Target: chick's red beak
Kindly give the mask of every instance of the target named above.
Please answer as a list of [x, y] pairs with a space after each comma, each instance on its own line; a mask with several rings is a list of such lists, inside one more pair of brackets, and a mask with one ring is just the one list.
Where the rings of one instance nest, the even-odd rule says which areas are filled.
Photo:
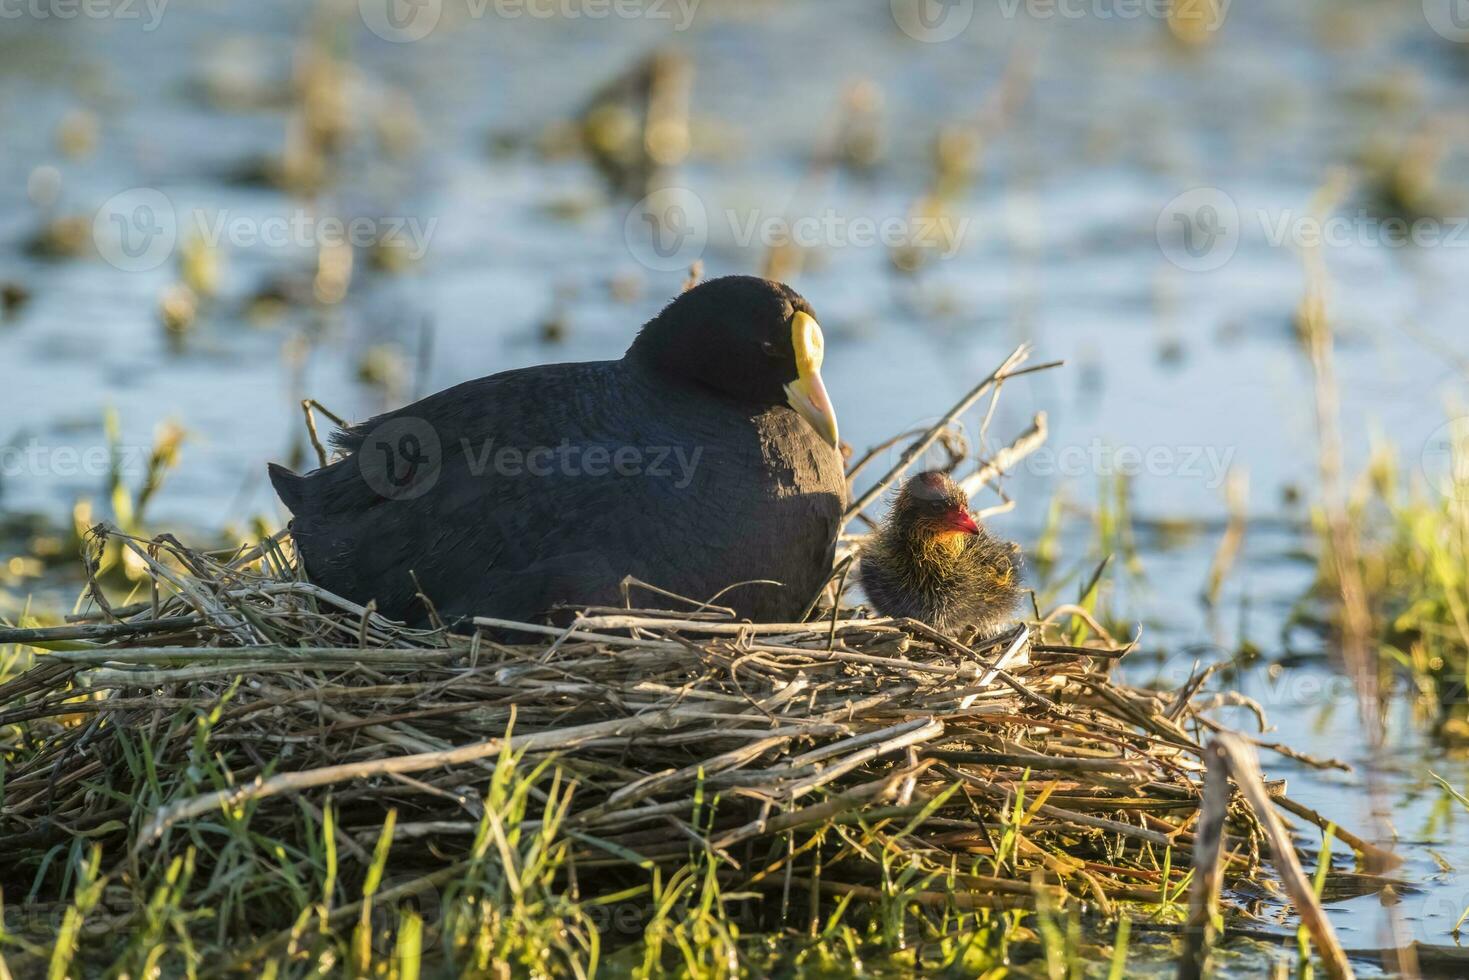
[[956, 506], [948, 511], [945, 516], [946, 525], [955, 530], [970, 534], [980, 534], [980, 528], [969, 513], [964, 507]]

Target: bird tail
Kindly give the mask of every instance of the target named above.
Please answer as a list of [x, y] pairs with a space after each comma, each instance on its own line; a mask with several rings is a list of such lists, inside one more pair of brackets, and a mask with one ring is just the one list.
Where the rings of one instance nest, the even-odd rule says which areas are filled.
[[276, 463], [268, 463], [268, 472], [271, 482], [278, 496], [292, 514], [299, 513], [304, 502], [305, 478]]

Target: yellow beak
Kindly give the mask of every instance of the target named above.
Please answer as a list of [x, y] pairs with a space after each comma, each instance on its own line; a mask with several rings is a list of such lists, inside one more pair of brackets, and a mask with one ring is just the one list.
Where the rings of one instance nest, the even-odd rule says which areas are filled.
[[824, 354], [824, 338], [816, 319], [803, 312], [797, 312], [791, 320], [792, 342], [799, 377], [784, 386], [789, 405], [807, 421], [824, 440], [834, 448], [839, 446], [837, 418], [819, 372]]

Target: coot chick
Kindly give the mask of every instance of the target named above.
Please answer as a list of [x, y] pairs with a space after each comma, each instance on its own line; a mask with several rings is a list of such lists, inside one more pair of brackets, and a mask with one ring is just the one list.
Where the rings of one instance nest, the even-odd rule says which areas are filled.
[[828, 574], [846, 496], [835, 414], [820, 377], [824, 339], [809, 303], [786, 285], [749, 276], [707, 281], [678, 297], [644, 326], [621, 360], [532, 366], [466, 382], [336, 434], [333, 442], [348, 455], [305, 476], [271, 465], [271, 481], [294, 516], [290, 526], [309, 579], [325, 588], [395, 618], [423, 624], [429, 615], [418, 588], [446, 622], [480, 615], [525, 621], [545, 618], [556, 604], [622, 605], [625, 575], [699, 601], [712, 598], [752, 621], [786, 621], [800, 615]]
[[904, 484], [889, 515], [861, 555], [859, 578], [874, 608], [883, 615], [918, 619], [949, 635], [972, 626], [981, 637], [992, 636], [1007, 626], [1022, 595], [1019, 577], [1019, 547], [991, 536], [972, 518], [964, 492], [944, 473], [932, 470], [913, 477]]

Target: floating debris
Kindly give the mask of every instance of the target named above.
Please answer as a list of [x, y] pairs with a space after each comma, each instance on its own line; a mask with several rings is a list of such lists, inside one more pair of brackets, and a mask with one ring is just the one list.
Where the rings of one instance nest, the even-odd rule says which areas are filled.
[[0, 283], [0, 313], [7, 317], [11, 317], [20, 311], [30, 300], [32, 295], [29, 289], [19, 282], [8, 280]]
[[869, 175], [873, 173], [886, 153], [886, 145], [881, 116], [883, 102], [882, 91], [876, 83], [865, 79], [849, 85], [843, 95], [842, 108], [832, 151], [832, 158], [829, 162], [857, 175]]
[[1230, 0], [1173, 0], [1168, 6], [1166, 23], [1168, 30], [1175, 39], [1190, 47], [1201, 47], [1213, 41], [1222, 27], [1229, 8]]
[[412, 99], [406, 94], [393, 88], [379, 93], [376, 99], [377, 110], [373, 123], [378, 145], [388, 157], [397, 158], [409, 156], [419, 147], [423, 139], [423, 126]]
[[202, 59], [196, 94], [209, 106], [224, 111], [241, 112], [283, 108], [289, 105], [291, 96], [290, 88], [274, 77], [266, 45], [260, 39], [247, 36], [227, 37], [209, 48]]
[[[953, 216], [956, 205], [976, 177], [983, 151], [991, 140], [1008, 124], [1030, 89], [1029, 63], [1018, 58], [1011, 61], [994, 92], [975, 119], [941, 127], [932, 147], [933, 171], [927, 187], [910, 208], [909, 217], [915, 230], [911, 240], [890, 249], [890, 261], [896, 270], [905, 274], [914, 274], [935, 254], [951, 255], [961, 243], [958, 223]], [[918, 234], [916, 229], [927, 229], [926, 233]]]
[[87, 157], [95, 152], [100, 138], [100, 124], [95, 114], [85, 109], [75, 109], [68, 112], [58, 125], [56, 134], [57, 148], [66, 156], [75, 159]]
[[355, 257], [354, 249], [348, 242], [323, 242], [318, 251], [317, 271], [312, 286], [312, 294], [316, 301], [324, 305], [336, 305], [345, 298], [351, 283]]
[[[1374, 146], [1365, 152], [1365, 163], [1370, 173], [1366, 190], [1370, 204], [1383, 216], [1410, 224], [1424, 218], [1439, 218], [1454, 214], [1465, 205], [1465, 197], [1461, 191], [1448, 185], [1440, 175], [1451, 148], [1446, 134], [1435, 127], [1426, 127], [1398, 146]], [[1404, 227], [1403, 240], [1409, 240], [1410, 229]]]
[[367, 251], [367, 255], [370, 266], [375, 270], [390, 274], [402, 274], [415, 264], [414, 254], [416, 246], [405, 234], [381, 236], [375, 239]]
[[183, 281], [199, 298], [210, 299], [217, 296], [220, 286], [222, 261], [221, 250], [216, 246], [210, 245], [201, 234], [195, 232], [185, 236], [179, 247], [179, 269]]
[[403, 351], [396, 344], [374, 344], [364, 351], [357, 365], [357, 381], [384, 392], [388, 400], [393, 400], [405, 390], [409, 374]]
[[54, 165], [42, 164], [33, 168], [28, 175], [26, 187], [27, 197], [37, 208], [47, 211], [55, 207], [59, 200], [63, 184], [61, 173]]
[[53, 260], [74, 259], [90, 254], [93, 246], [91, 218], [81, 215], [66, 215], [47, 220], [25, 245], [25, 252], [33, 257]]
[[553, 345], [563, 343], [566, 339], [569, 329], [564, 310], [558, 309], [542, 320], [537, 331], [540, 342]]
[[182, 349], [186, 337], [192, 330], [197, 320], [199, 300], [193, 289], [182, 283], [176, 283], [166, 288], [160, 300], [159, 306], [161, 321], [165, 329], [170, 347], [175, 350]]
[[[579, 115], [577, 135], [581, 146], [614, 191], [637, 199], [652, 190], [658, 174], [683, 162], [690, 150], [689, 121], [689, 101], [694, 68], [686, 57], [672, 52], [657, 52], [637, 64], [632, 69], [603, 86]], [[552, 130], [549, 146], [558, 143]]]

